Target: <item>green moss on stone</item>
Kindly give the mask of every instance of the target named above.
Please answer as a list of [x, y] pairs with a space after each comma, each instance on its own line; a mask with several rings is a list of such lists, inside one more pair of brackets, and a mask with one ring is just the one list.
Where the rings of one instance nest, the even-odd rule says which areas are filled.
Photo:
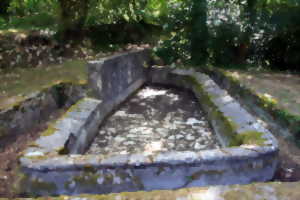
[[106, 185], [112, 185], [114, 180], [114, 176], [111, 174], [106, 174], [105, 176], [104, 174], [105, 178], [103, 184]]
[[87, 172], [94, 173], [94, 175], [97, 171], [97, 169], [91, 165], [85, 165], [83, 168], [84, 171]]
[[87, 98], [83, 98], [81, 99], [76, 102], [76, 104], [75, 104], [70, 107], [66, 113], [75, 112], [79, 112], [83, 110], [80, 108], [81, 103], [85, 101], [86, 99]]
[[30, 185], [31, 190], [33, 193], [43, 191], [47, 192], [49, 194], [55, 194], [56, 190], [57, 192], [57, 187], [55, 183], [40, 181], [37, 179], [35, 180], [31, 180]]
[[206, 175], [222, 175], [223, 173], [222, 171], [212, 170], [201, 170], [199, 171], [194, 173], [190, 176], [187, 177], [188, 181], [191, 182], [195, 180], [197, 180], [201, 178], [201, 176]]
[[41, 133], [41, 136], [46, 136], [44, 137], [52, 135], [59, 129], [54, 128], [53, 125], [50, 125], [45, 131]]
[[232, 140], [231, 141], [230, 146], [239, 146], [244, 144], [253, 145], [263, 146], [266, 140], [267, 139], [262, 138], [262, 137], [264, 133], [255, 131], [247, 131], [236, 135], [236, 137]]
[[100, 176], [99, 175], [94, 173], [95, 172], [83, 172], [83, 173], [77, 176], [75, 176], [73, 177], [73, 181], [78, 185], [85, 187], [93, 187], [98, 184], [97, 181], [97, 180]]
[[115, 172], [116, 176], [120, 177], [122, 181], [126, 181], [126, 179], [130, 179], [131, 178], [129, 174], [122, 169], [116, 169], [116, 174]]
[[144, 188], [144, 186], [141, 180], [140, 181], [140, 177], [136, 176], [133, 176], [132, 179], [133, 183], [141, 190], [145, 189]]
[[36, 142], [32, 142], [27, 146], [30, 147], [39, 147], [39, 146]]
[[190, 76], [186, 77], [185, 76], [185, 80], [192, 84], [197, 94], [194, 95], [198, 96], [198, 94], [201, 98], [201, 103], [206, 110], [209, 120], [213, 120], [218, 121], [218, 126], [219, 126], [221, 131], [222, 131], [223, 136], [230, 140], [235, 137], [236, 133], [237, 125], [229, 118], [224, 116], [224, 115], [216, 106], [213, 102], [213, 100], [215, 97], [209, 94], [204, 90], [202, 86], [194, 77]]
[[51, 195], [55, 194], [57, 191], [57, 187], [55, 183], [48, 182], [42, 181], [38, 179], [33, 179], [26, 175], [27, 174], [22, 173], [20, 169], [19, 168], [17, 175], [17, 179], [15, 182], [14, 188], [15, 192], [20, 194], [24, 193], [29, 194], [33, 196], [35, 196], [41, 192]]
[[26, 98], [24, 96], [18, 95], [20, 96], [17, 96], [1, 99], [0, 104], [0, 110], [10, 109], [19, 110], [20, 107], [23, 102], [24, 102]]
[[65, 147], [62, 147], [56, 150], [56, 152], [60, 155], [68, 155], [70, 153], [69, 149]]
[[[237, 134], [238, 124], [234, 123], [233, 120], [228, 117], [224, 116], [224, 114], [217, 108], [213, 102], [214, 97], [208, 94], [198, 82], [195, 77], [189, 76], [184, 78], [185, 80], [186, 81], [192, 84], [195, 90], [201, 98], [201, 102], [206, 108], [206, 112], [208, 113], [208, 117], [210, 120], [214, 120], [218, 122], [218, 124], [220, 131], [222, 131], [223, 136], [225, 136], [229, 141], [229, 146], [239, 146], [245, 144], [247, 144], [263, 146], [266, 139], [262, 138], [263, 133], [255, 131], [247, 131], [243, 133]], [[233, 78], [232, 79], [231, 81], [238, 81], [235, 77], [229, 76]]]
[[7, 135], [7, 132], [5, 127], [0, 125], [0, 138], [1, 138]]

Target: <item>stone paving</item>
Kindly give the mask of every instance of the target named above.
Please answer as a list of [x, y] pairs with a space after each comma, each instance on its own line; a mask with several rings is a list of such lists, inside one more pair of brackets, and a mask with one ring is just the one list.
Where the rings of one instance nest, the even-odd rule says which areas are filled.
[[98, 135], [95, 139], [90, 148], [86, 153], [89, 154], [105, 154], [112, 155], [137, 153], [150, 154], [155, 152], [176, 151], [195, 151], [219, 148], [220, 146], [205, 117], [203, 112], [199, 106], [196, 98], [189, 92], [172, 88], [163, 88], [156, 86], [147, 86], [142, 89], [128, 101], [104, 123], [100, 129]]

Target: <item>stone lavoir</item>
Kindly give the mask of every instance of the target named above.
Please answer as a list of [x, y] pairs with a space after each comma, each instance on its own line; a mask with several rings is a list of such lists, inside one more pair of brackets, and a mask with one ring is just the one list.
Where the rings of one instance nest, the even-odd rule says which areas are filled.
[[53, 124], [27, 149], [23, 153], [20, 159], [20, 183], [17, 189], [21, 192], [30, 195], [73, 195], [85, 193], [96, 194], [101, 194], [130, 191], [144, 191], [185, 188], [199, 186], [242, 184], [271, 180], [275, 172], [278, 160], [278, 145], [276, 140], [270, 132], [265, 128], [234, 99], [205, 74], [191, 70], [173, 69], [165, 67], [161, 68], [152, 66], [152, 62], [149, 50], [140, 50], [110, 57], [88, 63], [89, 79], [89, 86], [95, 96], [81, 99], [66, 112], [64, 116]]

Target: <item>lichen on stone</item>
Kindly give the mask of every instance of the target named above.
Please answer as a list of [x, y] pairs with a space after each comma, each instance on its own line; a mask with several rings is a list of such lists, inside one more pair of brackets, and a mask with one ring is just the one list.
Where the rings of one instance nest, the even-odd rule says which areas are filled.
[[51, 182], [47, 182], [38, 178], [31, 178], [24, 173], [19, 170], [18, 177], [15, 188], [14, 188], [17, 193], [24, 193], [28, 194], [32, 196], [37, 196], [41, 191], [45, 194], [49, 195], [53, 195], [57, 192], [57, 188], [56, 184]]
[[7, 132], [5, 127], [1, 125], [0, 126], [0, 138], [1, 138], [7, 135]]
[[97, 179], [98, 179], [100, 175], [96, 174], [92, 172], [82, 172], [81, 174], [73, 177], [72, 179], [76, 184], [77, 185], [84, 187], [95, 187], [98, 183], [97, 184]]
[[54, 134], [58, 129], [54, 128], [54, 126], [53, 125], [49, 125], [49, 126], [46, 130], [41, 133], [41, 136], [46, 136], [44, 137], [49, 136], [50, 136]]

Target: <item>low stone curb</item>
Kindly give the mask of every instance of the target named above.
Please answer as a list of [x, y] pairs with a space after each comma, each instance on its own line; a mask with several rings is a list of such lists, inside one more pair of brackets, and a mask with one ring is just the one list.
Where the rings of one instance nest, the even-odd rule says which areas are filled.
[[[214, 68], [205, 68], [200, 70], [207, 74], [223, 88], [225, 89], [233, 96], [245, 105], [246, 109], [254, 115], [257, 116], [267, 122], [268, 127], [272, 132], [272, 133], [280, 135], [286, 138], [293, 138], [297, 137], [300, 133], [300, 116], [296, 116], [278, 108], [276, 104], [265, 98], [260, 95], [255, 91], [242, 84], [239, 80], [235, 78], [225, 71], [220, 69]], [[283, 117], [282, 113], [285, 113]]]

